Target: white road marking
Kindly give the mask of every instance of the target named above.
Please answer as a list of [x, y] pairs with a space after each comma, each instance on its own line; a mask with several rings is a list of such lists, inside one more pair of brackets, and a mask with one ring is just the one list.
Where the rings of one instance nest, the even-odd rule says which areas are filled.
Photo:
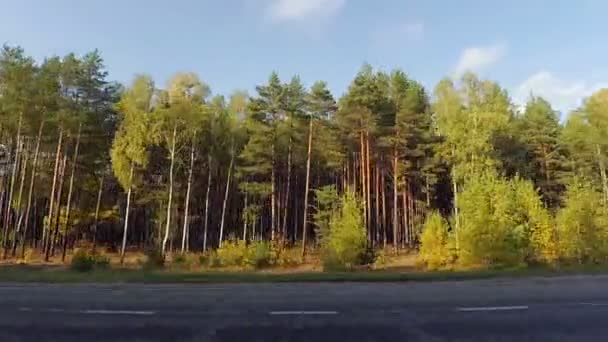
[[530, 307], [523, 305], [519, 306], [505, 306], [483, 307], [461, 307], [456, 309], [457, 311], [466, 312], [488, 311], [499, 311], [520, 310], [526, 310]]
[[608, 306], [608, 303], [596, 303], [586, 302], [583, 302], [579, 303], [580, 305], [597, 306]]
[[21, 307], [17, 310], [24, 312], [28, 312], [33, 310], [32, 309], [28, 307]]
[[153, 311], [149, 311], [129, 310], [82, 310], [78, 313], [85, 314], [91, 314], [112, 315], [153, 315], [157, 312]]
[[270, 311], [269, 314], [272, 315], [335, 315], [339, 313], [336, 311]]

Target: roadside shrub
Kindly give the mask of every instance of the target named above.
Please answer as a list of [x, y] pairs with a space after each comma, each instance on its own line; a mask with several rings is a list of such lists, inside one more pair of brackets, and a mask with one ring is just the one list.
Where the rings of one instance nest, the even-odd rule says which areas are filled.
[[556, 219], [558, 229], [559, 247], [560, 256], [563, 261], [580, 263], [606, 261], [608, 254], [607, 240], [608, 216], [605, 208], [601, 205], [602, 201], [601, 194], [594, 189], [591, 184], [575, 179], [568, 187], [565, 198], [565, 205], [558, 213]]
[[374, 248], [370, 246], [367, 246], [363, 251], [363, 252], [359, 254], [357, 264], [360, 265], [372, 265], [375, 263], [377, 256], [376, 252]]
[[272, 262], [272, 258], [271, 243], [264, 241], [259, 241], [250, 243], [248, 250], [248, 254], [246, 258], [244, 258], [244, 262], [249, 265], [241, 265], [244, 266], [251, 266], [255, 268], [260, 268], [270, 266]]
[[384, 249], [380, 249], [380, 250], [376, 252], [375, 259], [373, 265], [373, 269], [385, 269], [387, 266], [388, 262], [388, 258], [387, 251]]
[[174, 256], [172, 260], [173, 262], [174, 263], [178, 265], [182, 265], [186, 263], [186, 256], [182, 254], [176, 254], [178, 255]]
[[361, 262], [361, 255], [365, 254], [366, 246], [366, 232], [363, 223], [362, 208], [354, 193], [348, 193], [342, 198], [340, 208], [333, 213], [329, 225], [329, 231], [322, 241], [323, 252], [322, 253], [323, 265], [332, 269], [341, 268], [350, 269]]
[[110, 268], [110, 258], [104, 255], [98, 254], [93, 254], [94, 262], [94, 267], [98, 269], [106, 269]]
[[80, 249], [76, 251], [72, 257], [70, 268], [75, 271], [80, 272], [89, 272], [93, 270], [95, 266], [95, 258], [87, 251], [83, 249]]
[[221, 266], [231, 267], [236, 266], [241, 266], [246, 264], [246, 260], [249, 254], [248, 247], [245, 242], [240, 241], [236, 240], [227, 240], [223, 242], [221, 247], [217, 249], [216, 253], [219, 260]]
[[299, 264], [301, 259], [301, 245], [296, 245], [288, 248], [281, 244], [282, 245], [272, 244], [272, 261], [274, 265], [281, 267], [291, 267], [295, 266]]
[[453, 261], [452, 252], [450, 249], [449, 238], [450, 240], [447, 223], [438, 211], [434, 211], [426, 218], [420, 238], [420, 246], [419, 259], [428, 269], [437, 269], [447, 265]]
[[156, 269], [163, 268], [165, 265], [165, 258], [164, 256], [158, 248], [149, 248], [144, 251], [146, 258], [144, 265], [144, 268], [149, 269]]
[[516, 211], [516, 224], [523, 228], [524, 238], [522, 249], [523, 247], [526, 253], [525, 257], [527, 261], [538, 262], [547, 264], [551, 264], [555, 263], [558, 257], [557, 232], [554, 221], [552, 216], [543, 204], [540, 195], [531, 182], [516, 179], [512, 181]]
[[209, 267], [213, 268], [221, 266], [221, 262], [215, 251], [208, 251], [199, 255], [199, 264], [204, 267]]
[[466, 182], [463, 191], [459, 194], [458, 203], [459, 209], [458, 228], [455, 232], [458, 249], [458, 260], [461, 265], [472, 266], [511, 266], [523, 264], [530, 257], [530, 235], [532, 222], [521, 203], [518, 194], [521, 188], [526, 185], [526, 181], [516, 180], [510, 181], [499, 176], [494, 173], [488, 172], [477, 177], [473, 177]]

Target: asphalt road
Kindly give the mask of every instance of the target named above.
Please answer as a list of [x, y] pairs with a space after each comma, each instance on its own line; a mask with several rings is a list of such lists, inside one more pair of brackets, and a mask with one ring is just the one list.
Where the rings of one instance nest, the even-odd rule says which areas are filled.
[[176, 285], [86, 285], [0, 284], [0, 341], [316, 341], [608, 341], [608, 276], [582, 276], [574, 277], [487, 280], [422, 283], [332, 283]]

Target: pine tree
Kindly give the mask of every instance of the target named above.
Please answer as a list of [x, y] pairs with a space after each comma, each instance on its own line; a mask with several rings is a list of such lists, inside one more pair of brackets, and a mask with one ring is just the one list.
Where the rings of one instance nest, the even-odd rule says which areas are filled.
[[559, 204], [559, 199], [564, 187], [561, 178], [562, 178], [565, 160], [559, 141], [560, 129], [558, 113], [553, 111], [549, 103], [543, 99], [532, 97], [526, 106], [525, 112], [517, 122], [518, 132], [525, 145], [527, 152], [527, 163], [531, 171], [530, 175], [535, 184], [539, 189], [547, 206], [552, 208]]

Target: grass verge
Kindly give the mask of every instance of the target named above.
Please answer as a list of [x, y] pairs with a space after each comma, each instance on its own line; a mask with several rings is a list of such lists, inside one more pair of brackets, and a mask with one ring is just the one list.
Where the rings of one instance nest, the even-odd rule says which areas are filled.
[[608, 265], [599, 265], [568, 267], [557, 269], [537, 268], [497, 269], [489, 270], [422, 272], [374, 271], [342, 272], [310, 272], [288, 273], [236, 272], [193, 272], [165, 270], [143, 270], [121, 269], [98, 270], [90, 272], [75, 272], [64, 267], [34, 266], [18, 266], [14, 265], [0, 267], [0, 282], [73, 283], [213, 283], [242, 283], [287, 282], [385, 282], [430, 281], [457, 280], [541, 276], [554, 276], [592, 274], [608, 274]]

